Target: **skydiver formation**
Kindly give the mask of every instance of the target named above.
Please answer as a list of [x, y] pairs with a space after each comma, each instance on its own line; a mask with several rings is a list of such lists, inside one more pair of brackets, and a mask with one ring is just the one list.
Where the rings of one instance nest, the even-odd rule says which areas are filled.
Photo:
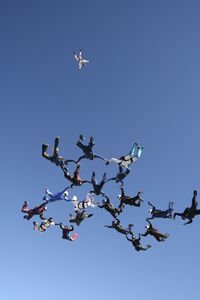
[[[84, 137], [81, 133], [76, 144], [83, 154], [77, 160], [69, 159], [64, 159], [59, 153], [58, 145], [60, 141], [59, 137], [55, 138], [52, 156], [47, 153], [49, 145], [45, 143], [42, 146], [42, 157], [59, 167], [62, 172], [68, 184], [61, 192], [52, 193], [46, 187], [44, 196], [40, 205], [30, 209], [27, 200], [23, 203], [21, 211], [25, 214], [24, 219], [29, 220], [34, 217], [39, 217], [41, 221], [40, 225], [35, 221], [33, 221], [33, 230], [43, 233], [50, 227], [54, 225], [62, 230], [62, 238], [72, 242], [76, 240], [78, 236], [77, 232], [71, 235], [75, 225], [78, 227], [85, 219], [93, 217], [95, 213], [90, 213], [86, 210], [91, 209], [99, 208], [103, 211], [107, 212], [113, 219], [110, 225], [104, 225], [105, 228], [113, 229], [118, 233], [125, 237], [127, 241], [131, 242], [134, 248], [137, 252], [142, 251], [146, 251], [151, 248], [151, 245], [141, 246], [141, 239], [149, 235], [153, 237], [159, 242], [164, 241], [169, 237], [169, 233], [160, 233], [152, 224], [149, 220], [158, 219], [168, 219], [175, 220], [176, 216], [180, 216], [182, 220], [189, 219], [184, 225], [192, 223], [195, 216], [200, 215], [200, 209], [197, 209], [198, 204], [197, 199], [197, 190], [194, 189], [191, 207], [187, 207], [182, 213], [175, 212], [173, 216], [173, 202], [169, 202], [168, 209], [164, 210], [158, 209], [148, 201], [148, 205], [152, 208], [149, 211], [150, 217], [145, 219], [148, 225], [144, 225], [146, 229], [145, 233], [139, 233], [137, 239], [132, 230], [134, 224], [129, 224], [127, 228], [122, 225], [118, 216], [124, 212], [125, 207], [135, 207], [139, 208], [144, 201], [141, 195], [144, 192], [139, 190], [135, 196], [126, 196], [124, 189], [124, 182], [126, 178], [131, 173], [130, 165], [134, 163], [141, 158], [144, 147], [135, 142], [126, 156], [124, 155], [118, 158], [113, 157], [108, 159], [94, 153], [93, 148], [95, 145], [93, 136], [90, 137], [88, 144], [84, 142]], [[107, 166], [112, 162], [116, 163], [118, 171], [115, 176], [108, 179], [105, 171], [103, 175], [102, 180], [98, 183], [96, 179], [96, 173], [94, 170], [91, 175], [91, 180], [87, 179], [82, 179], [79, 175], [83, 159], [92, 161], [96, 158], [101, 160]], [[75, 215], [70, 212], [68, 220], [69, 225], [63, 225], [62, 222], [56, 223], [52, 217], [43, 217], [49, 204], [54, 203], [61, 200], [70, 203]], [[120, 190], [120, 194], [115, 198], [119, 201], [116, 207], [111, 202], [110, 197], [104, 193], [103, 188], [110, 181], [121, 184], [116, 187]], [[79, 188], [87, 182], [93, 189], [89, 188], [86, 198], [79, 201], [77, 195], [70, 195], [74, 188]], [[81, 49], [78, 56], [74, 51], [74, 57], [78, 65], [79, 71], [91, 61], [82, 58], [82, 51]], [[94, 197], [102, 197], [102, 203], [96, 202]], [[75, 164], [72, 174], [70, 170], [70, 163]]]
[[[111, 225], [104, 225], [105, 228], [114, 229], [118, 233], [125, 236], [126, 240], [131, 242], [136, 251], [145, 251], [151, 248], [151, 245], [141, 246], [141, 238], [149, 235], [153, 237], [159, 242], [164, 241], [169, 237], [169, 233], [161, 233], [154, 227], [150, 221], [156, 218], [163, 219], [174, 219], [179, 215], [183, 220], [188, 219], [184, 225], [192, 223], [195, 216], [200, 215], [200, 209], [197, 209], [198, 204], [197, 199], [197, 191], [194, 189], [191, 207], [187, 207], [182, 213], [175, 212], [173, 216], [173, 202], [169, 202], [168, 209], [164, 210], [157, 209], [152, 203], [148, 202], [148, 204], [151, 208], [149, 211], [150, 217], [146, 219], [147, 224], [145, 233], [139, 233], [137, 239], [132, 230], [133, 224], [129, 224], [127, 228], [122, 225], [119, 219], [119, 215], [123, 213], [125, 207], [133, 206], [139, 208], [144, 201], [141, 196], [142, 191], [138, 191], [136, 196], [126, 196], [124, 189], [124, 180], [131, 173], [130, 164], [135, 162], [140, 158], [144, 148], [136, 143], [134, 143], [128, 155], [122, 156], [118, 159], [113, 158], [108, 159], [98, 155], [94, 154], [93, 150], [94, 144], [94, 138], [90, 136], [90, 142], [86, 146], [82, 142], [85, 138], [81, 134], [76, 145], [83, 151], [84, 155], [80, 156], [77, 160], [66, 159], [58, 155], [58, 146], [60, 138], [56, 137], [54, 142], [53, 155], [49, 156], [47, 153], [48, 144], [42, 144], [42, 156], [60, 168], [64, 176], [69, 184], [61, 191], [53, 194], [47, 189], [45, 189], [45, 195], [42, 199], [43, 203], [31, 209], [28, 208], [29, 202], [25, 201], [21, 210], [24, 214], [24, 218], [28, 220], [38, 215], [41, 220], [40, 226], [35, 220], [33, 223], [33, 229], [43, 234], [47, 229], [53, 225], [59, 226], [62, 231], [62, 239], [70, 241], [75, 241], [79, 235], [76, 232], [72, 237], [69, 233], [75, 229], [73, 225], [63, 225], [62, 222], [58, 223], [54, 222], [53, 217], [44, 217], [48, 204], [62, 200], [73, 205], [75, 216], [70, 212], [68, 222], [77, 226], [78, 227], [85, 219], [90, 218], [95, 215], [88, 212], [87, 209], [92, 209], [99, 208], [103, 211], [107, 211], [113, 219]], [[97, 183], [95, 171], [92, 171], [91, 180], [82, 179], [79, 174], [81, 165], [80, 162], [83, 158], [91, 160], [98, 158], [105, 162], [107, 166], [112, 161], [118, 164], [119, 171], [116, 175], [108, 180], [105, 172], [100, 183]], [[103, 188], [110, 180], [122, 184], [118, 187], [121, 193], [115, 198], [119, 201], [116, 207], [112, 204], [109, 196], [104, 193]], [[79, 201], [77, 196], [73, 195], [70, 199], [70, 194], [74, 187], [80, 187], [85, 183], [92, 185], [93, 189], [89, 188], [88, 193], [84, 199]], [[73, 175], [70, 175], [69, 168], [69, 163], [76, 164]], [[95, 203], [94, 197], [102, 197], [102, 203], [99, 201]]]

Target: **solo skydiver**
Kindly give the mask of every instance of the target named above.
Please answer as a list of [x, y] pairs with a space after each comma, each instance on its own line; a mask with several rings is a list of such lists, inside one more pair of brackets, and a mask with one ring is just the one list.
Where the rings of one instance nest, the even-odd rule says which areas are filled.
[[58, 224], [54, 224], [56, 225], [59, 225], [62, 231], [62, 239], [66, 239], [72, 241], [74, 241], [78, 236], [79, 235], [75, 233], [73, 236], [70, 236], [70, 232], [74, 230], [74, 229], [73, 225], [69, 226], [66, 226], [62, 225], [62, 223]]
[[[133, 246], [137, 252], [141, 251], [145, 251], [149, 249], [150, 247], [151, 249], [151, 245], [148, 244], [144, 247], [142, 247], [140, 243], [141, 237], [140, 233], [139, 235], [140, 236], [136, 239], [135, 235], [132, 233], [127, 233], [126, 235], [126, 239], [131, 242]], [[131, 238], [128, 237], [129, 234], [131, 234]]]
[[173, 202], [169, 202], [169, 207], [168, 209], [163, 211], [163, 210], [156, 209], [156, 207], [149, 202], [147, 203], [153, 208], [149, 210], [149, 214], [151, 215], [151, 218], [147, 218], [148, 220], [156, 218], [172, 218], [173, 206], [174, 203]]
[[146, 231], [143, 235], [142, 233], [141, 236], [145, 236], [150, 235], [154, 237], [155, 237], [156, 240], [160, 242], [161, 241], [163, 241], [168, 238], [169, 234], [168, 233], [162, 234], [164, 233], [159, 233], [157, 229], [153, 227], [151, 222], [147, 219], [145, 220], [147, 221], [149, 225], [145, 225]]
[[64, 169], [64, 177], [69, 180], [72, 184], [71, 183], [71, 188], [73, 188], [73, 186], [80, 186], [84, 183], [90, 183], [90, 182], [86, 180], [82, 180], [79, 175], [80, 168], [80, 164], [78, 163], [73, 176], [70, 175], [68, 170], [65, 166]]
[[125, 229], [120, 223], [120, 220], [116, 219], [117, 220], [112, 221], [112, 225], [104, 225], [104, 227], [110, 228], [112, 229], [113, 227], [116, 231], [125, 235], [127, 235], [127, 234], [132, 232], [132, 230], [133, 224], [129, 224], [128, 228]]
[[143, 200], [140, 195], [144, 192], [140, 191], [139, 191], [135, 197], [130, 197], [125, 195], [123, 187], [122, 186], [120, 187], [121, 191], [121, 195], [118, 195], [118, 198], [120, 201], [119, 207], [123, 206], [124, 204], [132, 206], [140, 207], [140, 203], [144, 201]]
[[99, 185], [98, 183], [97, 185], [97, 180], [95, 178], [95, 172], [92, 173], [92, 178], [90, 183], [93, 185], [93, 189], [95, 190], [89, 192], [92, 193], [96, 195], [100, 195], [100, 194], [104, 195], [104, 192], [101, 191], [103, 187], [107, 180], [106, 179], [106, 173], [104, 173], [102, 180]]
[[143, 147], [138, 145], [138, 143], [134, 143], [134, 144], [131, 149], [131, 150], [128, 155], [124, 156], [122, 156], [119, 158], [111, 158], [111, 159], [106, 161], [107, 166], [111, 161], [117, 162], [116, 163], [120, 166], [121, 166], [125, 167], [129, 169], [130, 164], [133, 163], [141, 157], [142, 152], [144, 148]]
[[34, 221], [33, 224], [33, 229], [36, 230], [40, 231], [42, 233], [46, 231], [46, 228], [47, 230], [50, 226], [55, 225], [55, 224], [52, 217], [51, 217], [47, 219], [43, 217], [40, 218], [43, 220], [39, 226], [38, 226], [37, 222]]
[[103, 208], [107, 211], [115, 218], [117, 218], [118, 215], [123, 211], [124, 207], [124, 205], [120, 206], [122, 207], [114, 208], [114, 207], [112, 203], [111, 203], [109, 198], [105, 195], [103, 196], [107, 199], [102, 201], [102, 205], [98, 205], [98, 207], [102, 209]]
[[82, 58], [82, 51], [80, 48], [79, 57], [78, 56], [75, 51], [74, 53], [74, 57], [77, 62], [78, 62], [79, 66], [79, 70], [81, 70], [82, 66], [85, 67], [86, 67], [86, 64], [92, 62], [88, 60]]
[[67, 189], [71, 188], [69, 187], [65, 188], [62, 192], [54, 193], [56, 194], [51, 193], [48, 189], [45, 189], [45, 197], [44, 195], [43, 200], [47, 202], [48, 203], [54, 202], [60, 200], [71, 201], [69, 200], [68, 199], [68, 193]]
[[123, 169], [123, 167], [121, 166], [119, 166], [119, 171], [116, 176], [107, 180], [107, 182], [110, 181], [114, 180], [114, 182], [115, 180], [117, 184], [118, 183], [120, 182], [122, 187], [123, 185], [123, 181], [128, 174], [130, 173], [130, 169], [127, 168], [124, 172]]
[[46, 204], [48, 203], [47, 201], [39, 206], [37, 206], [31, 209], [28, 209], [28, 203], [26, 200], [23, 205], [21, 211], [26, 214], [28, 214], [24, 216], [24, 219], [30, 220], [33, 216], [38, 215], [40, 215], [40, 218], [44, 216], [43, 215], [45, 211], [47, 208]]
[[75, 212], [76, 214], [75, 218], [71, 213], [70, 216], [69, 221], [70, 223], [74, 223], [78, 226], [79, 226], [81, 222], [87, 218], [89, 218], [93, 216], [93, 214], [87, 214], [87, 212], [85, 210], [81, 211], [80, 210], [76, 210]]
[[183, 224], [185, 225], [189, 224], [193, 222], [193, 218], [197, 215], [200, 215], [200, 209], [197, 209], [198, 203], [196, 197], [197, 199], [197, 190], [194, 190], [193, 194], [192, 203], [191, 207], [187, 207], [184, 211], [183, 213], [174, 213], [174, 220], [176, 216], [180, 216], [183, 220], [188, 219], [189, 219], [189, 221]]
[[85, 139], [82, 134], [81, 136], [80, 134], [79, 139], [77, 143], [77, 146], [83, 151], [84, 155], [80, 157], [79, 158], [77, 162], [78, 163], [79, 163], [81, 159], [85, 158], [91, 160], [95, 159], [93, 158], [98, 158], [105, 161], [106, 160], [102, 157], [95, 154], [92, 149], [93, 148], [95, 144], [94, 142], [94, 138], [92, 137], [90, 137], [90, 143], [89, 141], [88, 145], [85, 145], [81, 142]]
[[53, 155], [51, 156], [50, 157], [48, 153], [47, 155], [47, 150], [49, 146], [48, 144], [42, 144], [42, 156], [53, 163], [57, 164], [55, 165], [61, 167], [62, 171], [64, 169], [64, 165], [66, 165], [69, 163], [67, 162], [72, 162], [77, 163], [73, 160], [66, 160], [61, 156], [58, 155], [59, 150], [58, 147], [60, 138], [56, 136], [53, 151]]
[[92, 203], [94, 202], [94, 198], [91, 198], [89, 193], [88, 192], [86, 199], [82, 201], [78, 201], [78, 200], [77, 196], [73, 196], [71, 201], [72, 201], [72, 202], [74, 206], [75, 211], [78, 210], [86, 209], [86, 208], [90, 207], [94, 208], [94, 207], [98, 206], [98, 202], [97, 204]]

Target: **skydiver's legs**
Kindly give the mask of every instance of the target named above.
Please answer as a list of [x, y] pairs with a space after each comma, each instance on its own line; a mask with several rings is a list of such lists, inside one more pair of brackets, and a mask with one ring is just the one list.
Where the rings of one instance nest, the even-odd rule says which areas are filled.
[[80, 48], [79, 56], [79, 60], [83, 59], [82, 58], [82, 50]]
[[28, 213], [28, 215], [26, 215], [22, 218], [29, 220], [33, 217], [33, 214], [32, 213]]
[[57, 157], [58, 155], [58, 154], [59, 148], [58, 150], [59, 140], [61, 138], [57, 137], [56, 136], [53, 150], [53, 157]]
[[90, 152], [91, 152], [94, 145], [95, 145], [94, 140], [94, 139], [91, 135], [90, 140], [90, 141], [87, 147], [89, 153]]
[[49, 156], [46, 151], [47, 151], [47, 150], [49, 146], [48, 144], [42, 144], [42, 156], [47, 159], [50, 160], [51, 160]]
[[144, 148], [140, 146], [138, 146], [137, 158], [139, 159], [141, 156], [142, 152]]
[[33, 230], [38, 230], [39, 227], [38, 226], [37, 222], [34, 221], [33, 224]]
[[79, 138], [79, 140], [78, 140], [76, 145], [81, 149], [84, 151], [85, 151], [85, 148], [86, 146], [82, 144], [82, 140], [83, 142], [84, 140], [85, 139], [83, 135], [80, 135]]
[[76, 220], [72, 214], [70, 214], [69, 217], [69, 222], [72, 223], [76, 223]]
[[196, 189], [194, 192], [194, 194], [192, 200], [192, 202], [191, 209], [195, 211], [197, 207], [198, 204], [196, 199], [197, 193]]
[[169, 206], [168, 213], [169, 215], [165, 217], [172, 218], [173, 206], [173, 202], [169, 202]]
[[168, 233], [163, 234], [165, 233], [160, 233], [160, 237], [164, 239], [166, 239], [170, 236], [169, 235]]
[[93, 186], [94, 188], [96, 184], [95, 176], [95, 172], [93, 171], [92, 175], [91, 182]]
[[104, 173], [103, 178], [101, 182], [100, 186], [101, 190], [103, 186], [106, 182], [106, 173]]
[[149, 249], [150, 247], [151, 249], [151, 245], [148, 244], [144, 247], [140, 246], [140, 250], [145, 251]]
[[77, 164], [76, 170], [75, 170], [74, 174], [74, 178], [77, 179], [79, 177], [80, 165], [81, 164]]
[[29, 213], [28, 204], [28, 203], [29, 202], [25, 201], [22, 207], [21, 211], [24, 213]]
[[85, 59], [83, 60], [82, 61], [82, 62], [84, 66], [85, 68], [86, 66], [87, 65], [85, 64], [90, 63], [90, 61]]
[[[140, 205], [141, 201], [139, 200], [138, 202], [134, 202], [136, 201], [132, 202], [132, 205], [136, 207], [140, 207]], [[131, 199], [130, 200], [131, 202]]]
[[135, 143], [134, 144], [132, 147], [130, 152], [129, 153], [131, 157], [133, 157], [136, 149], [138, 145], [139, 144]]

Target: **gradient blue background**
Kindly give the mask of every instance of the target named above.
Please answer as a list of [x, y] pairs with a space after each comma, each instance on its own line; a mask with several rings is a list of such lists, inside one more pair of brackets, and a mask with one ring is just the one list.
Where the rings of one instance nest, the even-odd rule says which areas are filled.
[[[165, 243], [159, 243], [152, 238], [143, 239], [142, 244], [151, 243], [152, 247], [149, 251], [137, 253], [122, 235], [102, 226], [112, 222], [112, 216], [97, 208], [94, 217], [85, 221], [76, 231], [80, 235], [73, 244], [63, 240], [59, 228], [52, 227], [44, 234], [32, 231], [32, 221], [25, 221], [20, 211], [23, 201], [27, 199], [32, 207], [41, 202], [45, 186], [54, 192], [60, 191], [67, 185], [61, 171], [41, 157], [41, 144], [47, 142], [52, 147], [55, 136], [60, 135], [60, 153], [67, 158], [77, 158], [82, 154], [76, 145], [79, 134], [84, 134], [87, 139], [93, 134], [96, 143], [95, 152], [109, 158], [113, 156], [117, 157], [128, 152], [135, 140], [145, 147], [141, 159], [132, 166], [132, 171], [125, 182], [125, 190], [130, 196], [143, 189], [145, 201], [140, 209], [127, 207], [120, 219], [125, 226], [130, 222], [135, 224], [134, 233], [143, 232], [149, 207], [146, 202], [151, 201], [164, 210], [170, 201], [175, 201], [175, 211], [181, 211], [190, 205], [194, 187], [199, 189], [200, 180], [199, 163], [200, 144], [199, 139], [200, 79], [200, 4], [199, 0], [92, 1], [44, 0], [24, 1], [2, 0], [0, 4], [0, 92], [1, 106], [0, 113], [1, 147], [1, 280], [0, 298], [4, 300], [77, 299], [91, 300], [126, 299], [172, 300], [199, 299], [199, 254], [200, 248], [199, 217], [191, 225], [183, 226], [182, 220], [155, 220], [154, 225], [162, 232], [167, 232], [171, 235]], [[91, 161], [83, 160], [81, 166], [81, 177], [89, 179], [94, 168], [99, 181], [106, 169], [108, 177], [116, 174], [116, 165], [105, 166], [100, 160]], [[48, 207], [47, 216], [53, 216], [57, 222], [68, 224], [68, 216], [72, 209], [69, 203], [60, 202]], [[81, 47], [83, 54], [93, 62], [88, 67], [80, 72], [72, 54]], [[117, 205], [118, 186], [110, 182], [105, 187], [104, 191], [110, 195], [113, 203]], [[70, 195], [76, 194], [80, 198], [84, 198], [90, 186], [73, 189]]]

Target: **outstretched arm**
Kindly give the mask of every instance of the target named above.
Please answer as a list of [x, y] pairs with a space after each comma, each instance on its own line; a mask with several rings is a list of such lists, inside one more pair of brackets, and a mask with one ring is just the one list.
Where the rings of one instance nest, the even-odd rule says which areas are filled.
[[154, 210], [155, 208], [155, 206], [153, 205], [149, 202], [148, 201], [148, 205], [150, 205]]
[[150, 226], [151, 229], [153, 227], [151, 221], [150, 223], [149, 219], [146, 219], [146, 220]]
[[115, 177], [108, 179], [107, 182], [110, 181], [116, 180], [116, 177]]
[[115, 228], [111, 225], [104, 225], [104, 227], [111, 228]]
[[105, 206], [103, 203], [102, 205], [98, 205], [99, 208], [104, 208]]
[[39, 209], [45, 206], [48, 202], [49, 201], [46, 201], [37, 208]]
[[100, 156], [95, 154], [94, 157], [97, 158], [98, 158], [107, 162], [107, 159], [104, 158]]
[[124, 197], [125, 195], [123, 186], [120, 186], [121, 193], [121, 197]]
[[148, 235], [148, 231], [147, 230], [144, 234], [140, 234], [140, 235], [145, 237], [146, 236]]

